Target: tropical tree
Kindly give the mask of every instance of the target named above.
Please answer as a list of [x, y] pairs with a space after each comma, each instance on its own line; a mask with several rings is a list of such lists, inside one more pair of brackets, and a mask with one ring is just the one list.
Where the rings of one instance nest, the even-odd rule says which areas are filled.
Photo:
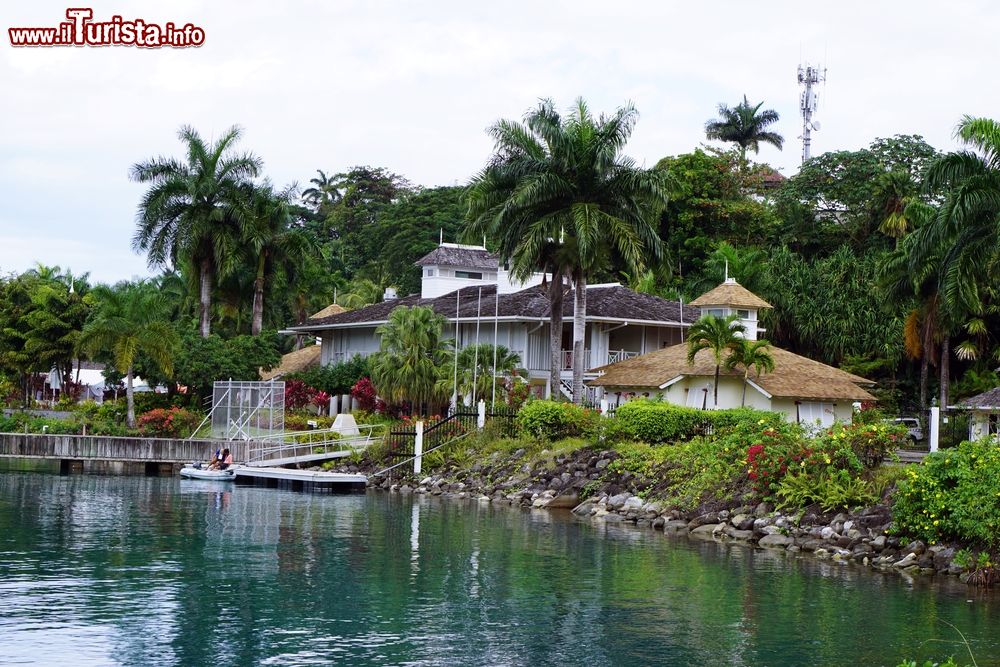
[[391, 312], [387, 321], [375, 331], [381, 338], [379, 351], [370, 357], [371, 379], [379, 395], [389, 403], [397, 404], [409, 402], [412, 406], [425, 411], [446, 400], [438, 385], [439, 369], [446, 361], [445, 343], [443, 337], [445, 318], [427, 306], [399, 306]]
[[872, 212], [878, 225], [879, 231], [897, 240], [906, 235], [913, 228], [913, 222], [906, 214], [907, 207], [918, 199], [919, 185], [906, 170], [898, 169], [880, 174], [876, 180], [872, 205]]
[[80, 346], [91, 354], [109, 354], [116, 369], [126, 376], [127, 424], [131, 429], [136, 425], [133, 386], [135, 365], [139, 355], [149, 358], [167, 377], [172, 374], [174, 354], [178, 339], [176, 331], [170, 324], [166, 301], [152, 282], [122, 282], [113, 287], [101, 285], [94, 289], [97, 305], [81, 334]]
[[737, 345], [741, 335], [745, 334], [745, 327], [738, 319], [736, 315], [732, 315], [725, 317], [706, 315], [691, 325], [687, 335], [687, 359], [689, 364], [694, 362], [697, 354], [703, 350], [710, 350], [716, 363], [714, 387], [714, 405], [718, 407], [718, 387], [720, 371], [724, 361], [723, 354]]
[[752, 106], [745, 95], [743, 101], [734, 107], [723, 104], [718, 105], [718, 118], [706, 122], [705, 129], [707, 139], [734, 143], [739, 146], [741, 158], [745, 160], [747, 149], [752, 149], [756, 155], [759, 151], [759, 143], [771, 144], [781, 151], [784, 139], [781, 135], [767, 129], [779, 120], [779, 114], [772, 109], [761, 110], [763, 102]]
[[523, 123], [501, 119], [488, 130], [494, 141], [494, 154], [488, 165], [473, 178], [468, 192], [470, 235], [488, 235], [497, 242], [501, 262], [511, 262], [514, 277], [526, 277], [534, 271], [550, 271], [553, 279], [549, 289], [551, 365], [551, 390], [559, 387], [563, 278], [571, 279], [574, 289], [573, 363], [573, 396], [576, 403], [582, 401], [587, 278], [616, 256], [634, 275], [642, 272], [647, 256], [659, 256], [660, 243], [654, 222], [665, 204], [673, 182], [667, 171], [639, 169], [634, 160], [621, 154], [634, 128], [639, 114], [630, 103], [609, 116], [594, 117], [581, 98], [565, 118], [555, 111], [552, 100], [545, 100], [525, 115]]
[[146, 252], [150, 266], [176, 266], [186, 263], [197, 268], [201, 335], [206, 338], [210, 333], [213, 282], [220, 275], [232, 271], [238, 262], [241, 237], [237, 217], [238, 206], [245, 195], [245, 184], [259, 173], [263, 162], [251, 153], [234, 154], [234, 147], [240, 137], [239, 127], [232, 127], [213, 143], [206, 143], [191, 126], [183, 126], [178, 136], [185, 145], [186, 158], [182, 161], [171, 158], [158, 157], [133, 165], [130, 176], [134, 181], [151, 184], [139, 205], [137, 229], [133, 238], [133, 248]]
[[320, 213], [339, 200], [340, 194], [338, 187], [338, 181], [336, 176], [327, 176], [324, 171], [316, 169], [318, 176], [309, 180], [312, 186], [303, 190], [301, 199], [306, 204], [312, 207], [316, 213]]
[[991, 119], [966, 116], [958, 125], [955, 136], [970, 149], [947, 154], [930, 165], [924, 185], [926, 191], [945, 191], [944, 200], [932, 222], [920, 233], [915, 256], [925, 255], [937, 248], [947, 248], [942, 256], [939, 274], [941, 291], [946, 298], [972, 313], [979, 313], [982, 307], [981, 288], [983, 282], [1000, 263], [1000, 123]]
[[[521, 367], [520, 355], [501, 345], [496, 346], [486, 343], [468, 346], [459, 350], [457, 362], [457, 396], [472, 396], [474, 400], [480, 398], [494, 402], [496, 398], [493, 390], [503, 388], [505, 381], [517, 376], [527, 376], [527, 371]], [[455, 388], [455, 360], [454, 339], [450, 339], [446, 362], [440, 367], [439, 390], [443, 395], [453, 395]]]
[[251, 335], [259, 335], [263, 327], [264, 297], [267, 288], [279, 270], [291, 276], [302, 263], [303, 257], [312, 247], [307, 236], [294, 225], [291, 208], [294, 191], [290, 187], [278, 193], [268, 181], [258, 187], [252, 187], [247, 208], [242, 214], [244, 247], [250, 254], [255, 269], [252, 310]]
[[742, 368], [744, 373], [741, 402], [741, 407], [745, 405], [746, 393], [750, 370], [754, 369], [757, 379], [763, 373], [773, 372], [775, 365], [775, 361], [769, 350], [771, 344], [766, 340], [758, 340], [752, 341], [742, 338], [738, 338], [730, 347], [730, 352], [725, 361], [725, 370], [733, 370], [737, 368]]

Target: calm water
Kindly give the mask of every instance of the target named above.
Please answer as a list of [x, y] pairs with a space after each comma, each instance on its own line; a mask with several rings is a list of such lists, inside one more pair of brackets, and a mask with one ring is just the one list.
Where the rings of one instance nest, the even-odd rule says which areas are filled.
[[980, 666], [1000, 665], [1000, 597], [969, 596], [964, 587], [932, 585], [779, 554], [689, 541], [635, 528], [593, 526], [549, 513], [389, 495], [321, 496], [166, 479], [0, 473], [0, 664], [159, 665], [349, 664], [354, 665], [895, 665], [903, 654], [923, 657], [961, 652], [950, 622], [970, 637]]

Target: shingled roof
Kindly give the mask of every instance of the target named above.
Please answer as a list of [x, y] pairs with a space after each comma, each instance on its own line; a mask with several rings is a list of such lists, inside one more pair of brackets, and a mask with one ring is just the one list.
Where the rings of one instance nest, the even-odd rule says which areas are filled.
[[[620, 321], [677, 323], [681, 321], [681, 308], [680, 303], [641, 293], [619, 285], [592, 286], [587, 289], [587, 316], [590, 321], [606, 319]], [[436, 312], [450, 319], [456, 318], [456, 291], [436, 298], [422, 298], [416, 294], [321, 318], [311, 318], [302, 325], [289, 327], [289, 331], [302, 331], [365, 324], [379, 324], [386, 321], [391, 311], [398, 306], [430, 306]], [[545, 288], [536, 286], [513, 293], [500, 293], [498, 308], [500, 319], [548, 320], [549, 306]], [[477, 317], [480, 289], [482, 297], [480, 315], [483, 320], [491, 320], [497, 308], [495, 285], [463, 287], [460, 291], [458, 318], [471, 320]], [[563, 312], [564, 318], [571, 319], [573, 312], [573, 299], [571, 289], [564, 298]], [[699, 313], [696, 308], [688, 308], [683, 311], [684, 322], [690, 324], [697, 320]]]
[[993, 410], [1000, 411], [1000, 386], [975, 396], [966, 399], [960, 402], [957, 407], [982, 410]]
[[708, 292], [691, 301], [690, 306], [703, 307], [717, 305], [725, 305], [746, 308], [758, 309], [773, 308], [770, 304], [748, 290], [733, 279], [729, 279]]
[[[876, 398], [857, 385], [874, 385], [872, 381], [776, 347], [772, 346], [768, 349], [775, 361], [774, 371], [757, 376], [751, 371], [751, 380], [773, 396], [786, 398], [832, 400], [872, 401]], [[680, 376], [714, 376], [716, 366], [711, 350], [700, 350], [692, 365], [687, 362], [687, 345], [682, 343], [636, 357], [628, 360], [594, 369], [604, 374], [588, 383], [592, 386], [650, 389], [655, 389]], [[722, 369], [721, 374], [727, 376], [742, 377], [742, 371], [737, 369], [729, 371]]]
[[441, 244], [441, 245], [415, 262], [416, 266], [438, 265], [473, 268], [484, 270], [497, 270], [499, 266], [498, 258], [483, 247], [469, 246], [463, 246], [455, 244]]

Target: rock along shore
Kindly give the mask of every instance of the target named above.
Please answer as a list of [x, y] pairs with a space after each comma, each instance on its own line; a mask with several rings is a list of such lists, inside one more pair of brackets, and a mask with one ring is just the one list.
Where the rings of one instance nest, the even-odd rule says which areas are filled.
[[[658, 501], [648, 501], [633, 492], [636, 480], [629, 472], [615, 473], [608, 468], [618, 455], [615, 451], [599, 451], [587, 448], [533, 463], [527, 460], [522, 449], [506, 457], [496, 454], [465, 469], [452, 469], [423, 476], [369, 480], [369, 488], [404, 494], [418, 494], [505, 504], [515, 507], [570, 510], [578, 517], [596, 522], [631, 524], [643, 528], [700, 539], [739, 543], [754, 547], [803, 554], [837, 563], [911, 575], [954, 575], [965, 581], [970, 574], [955, 561], [957, 545], [929, 545], [919, 540], [903, 543], [899, 537], [890, 534], [891, 514], [889, 506], [881, 503], [858, 511], [827, 514], [806, 511], [793, 513], [777, 511], [771, 503], [711, 502], [689, 511], [668, 507]], [[353, 465], [344, 471], [364, 472]]]

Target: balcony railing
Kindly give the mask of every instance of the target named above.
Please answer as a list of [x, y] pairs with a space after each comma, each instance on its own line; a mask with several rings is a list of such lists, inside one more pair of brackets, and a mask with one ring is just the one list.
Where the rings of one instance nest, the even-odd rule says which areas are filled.
[[610, 364], [619, 362], [639, 356], [639, 352], [624, 350], [609, 350], [608, 359], [608, 363]]

